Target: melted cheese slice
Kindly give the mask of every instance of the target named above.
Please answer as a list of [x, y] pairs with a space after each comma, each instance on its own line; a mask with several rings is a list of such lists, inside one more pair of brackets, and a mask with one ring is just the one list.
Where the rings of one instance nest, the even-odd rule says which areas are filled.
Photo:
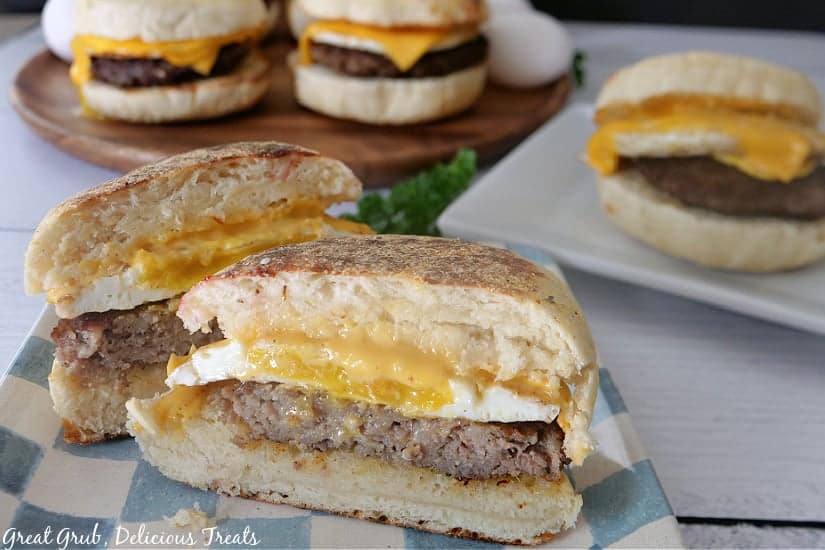
[[249, 344], [228, 340], [202, 347], [185, 357], [173, 357], [169, 360], [167, 385], [176, 388], [182, 386], [190, 388], [228, 380], [283, 383], [326, 392], [336, 398], [388, 406], [412, 417], [464, 418], [482, 422], [552, 421], [558, 416], [562, 406], [570, 400], [569, 390], [561, 383], [553, 393], [545, 390], [543, 400], [534, 395], [522, 394], [504, 384], [478, 377], [458, 376], [452, 357], [429, 350], [424, 350], [399, 342], [375, 342], [365, 331], [353, 330], [344, 335], [321, 340], [310, 339], [299, 333], [282, 333], [276, 341], [261, 341]]
[[[185, 291], [204, 278], [250, 255], [281, 245], [299, 243], [342, 234], [373, 234], [372, 230], [366, 225], [324, 215], [322, 205], [310, 203], [292, 207], [288, 212], [274, 210], [263, 216], [234, 223], [222, 223], [215, 221], [210, 227], [175, 235], [139, 246], [126, 261], [126, 273], [130, 276], [121, 283], [141, 289], [162, 289], [177, 293]], [[109, 263], [90, 266], [90, 271], [97, 273], [87, 281], [76, 282], [69, 286], [53, 287], [47, 291], [47, 301], [55, 303], [66, 296], [78, 293], [76, 288], [91, 288], [95, 281], [123, 272], [122, 262], [116, 258]]]
[[628, 117], [603, 123], [591, 138], [587, 147], [587, 162], [601, 174], [608, 175], [617, 172], [620, 155], [616, 148], [616, 135], [621, 134], [662, 134], [670, 132], [710, 132], [719, 133], [732, 137], [738, 146], [735, 152], [712, 155], [717, 161], [732, 166], [753, 177], [764, 180], [788, 182], [808, 174], [814, 167], [812, 156], [822, 148], [825, 138], [812, 128], [784, 120], [753, 114], [726, 112], [717, 112], [687, 109], [674, 109], [651, 117], [643, 112], [633, 113]]
[[186, 290], [205, 277], [248, 256], [276, 246], [305, 242], [336, 234], [372, 234], [371, 230], [364, 225], [324, 215], [312, 217], [290, 217], [272, 220], [257, 220], [231, 225], [224, 225], [194, 233], [189, 233], [168, 241], [148, 245], [135, 253], [130, 263], [139, 273], [139, 285], [144, 287]]
[[[312, 64], [311, 43], [316, 36], [324, 34], [342, 35], [368, 41], [380, 45], [382, 51], [396, 66], [401, 71], [406, 71], [413, 67], [429, 50], [444, 42], [460, 41], [464, 37], [469, 38], [479, 33], [476, 28], [450, 28], [400, 27], [386, 28], [355, 24], [345, 21], [317, 21], [307, 26], [299, 40], [300, 62], [305, 65]], [[463, 36], [456, 38], [457, 32]]]
[[175, 66], [190, 67], [201, 75], [208, 75], [216, 62], [221, 48], [229, 44], [257, 41], [265, 30], [257, 27], [226, 35], [190, 40], [143, 43], [141, 39], [116, 40], [90, 35], [77, 35], [72, 42], [74, 61], [70, 70], [71, 79], [76, 86], [80, 86], [92, 79], [91, 66], [91, 57], [98, 56], [129, 58], [145, 58], [162, 59]]

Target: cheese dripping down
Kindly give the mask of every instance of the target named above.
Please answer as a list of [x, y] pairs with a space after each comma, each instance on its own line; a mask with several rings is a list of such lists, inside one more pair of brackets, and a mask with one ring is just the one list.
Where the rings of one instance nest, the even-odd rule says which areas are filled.
[[140, 39], [118, 40], [92, 35], [78, 35], [71, 41], [74, 60], [70, 70], [71, 79], [76, 86], [81, 86], [92, 79], [91, 57], [101, 57], [151, 59], [161, 59], [175, 66], [190, 67], [196, 72], [205, 76], [210, 73], [216, 62], [221, 49], [229, 44], [255, 42], [260, 39], [265, 30], [263, 27], [256, 27], [225, 35], [187, 40], [155, 42], [145, 42]]
[[355, 38], [377, 44], [384, 55], [389, 58], [400, 71], [406, 71], [413, 67], [427, 52], [442, 44], [460, 43], [478, 35], [478, 26], [444, 27], [440, 28], [430, 27], [379, 27], [337, 20], [333, 21], [316, 21], [307, 26], [299, 40], [299, 58], [302, 65], [312, 64], [311, 44], [314, 38], [326, 34], [338, 35]]
[[596, 117], [599, 127], [588, 143], [586, 155], [588, 163], [601, 174], [610, 175], [618, 170], [620, 154], [616, 145], [616, 136], [622, 134], [664, 134], [672, 132], [689, 133], [713, 132], [729, 136], [736, 142], [736, 150], [711, 154], [719, 162], [732, 166], [757, 179], [787, 183], [808, 174], [816, 165], [815, 157], [825, 150], [825, 136], [812, 127], [799, 122], [790, 117], [769, 116], [761, 106], [744, 105], [739, 110], [730, 102], [720, 102], [705, 98], [660, 98], [660, 100], [640, 106], [600, 111]]

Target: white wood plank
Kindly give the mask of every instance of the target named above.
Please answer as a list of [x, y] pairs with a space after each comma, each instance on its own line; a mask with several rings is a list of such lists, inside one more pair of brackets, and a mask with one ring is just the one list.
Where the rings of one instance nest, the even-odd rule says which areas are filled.
[[19, 14], [7, 13], [0, 16], [0, 41], [4, 41], [13, 37], [17, 34], [38, 23], [39, 15], [29, 14]]
[[656, 292], [568, 269], [564, 270], [595, 334], [602, 365], [608, 368], [625, 399], [638, 432], [652, 459], [677, 516], [825, 521], [825, 367], [825, 337], [787, 329]]
[[819, 529], [788, 527], [758, 527], [746, 524], [727, 526], [696, 524], [680, 526], [685, 547], [692, 548], [711, 549], [715, 548], [724, 549], [791, 548], [825, 548], [825, 529]]
[[10, 361], [45, 304], [42, 297], [32, 297], [24, 295], [22, 279], [24, 253], [31, 236], [31, 232], [20, 232], [0, 231], [0, 305], [0, 364], [0, 377], [4, 374]]

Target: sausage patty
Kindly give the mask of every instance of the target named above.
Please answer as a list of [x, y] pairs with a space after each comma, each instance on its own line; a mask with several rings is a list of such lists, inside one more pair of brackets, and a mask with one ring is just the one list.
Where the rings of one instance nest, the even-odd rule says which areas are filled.
[[621, 169], [631, 169], [639, 171], [647, 182], [689, 206], [707, 209], [728, 215], [743, 216], [765, 216], [809, 220], [825, 217], [825, 167], [819, 166], [811, 174], [788, 183], [760, 180], [708, 157], [675, 157], [671, 158], [650, 158], [622, 159]]
[[303, 450], [326, 451], [336, 449], [348, 450], [365, 457], [374, 457], [396, 464], [402, 464], [435, 469], [459, 479], [485, 479], [501, 476], [531, 475], [557, 479], [568, 460], [562, 449], [563, 432], [555, 422], [483, 423], [461, 419], [411, 418], [385, 406], [336, 399], [323, 392], [310, 392], [281, 384], [248, 382], [228, 384], [220, 389], [226, 413], [238, 417], [250, 428], [250, 439], [263, 439], [290, 444]]
[[223, 335], [213, 320], [212, 332], [207, 334], [199, 332], [192, 334], [184, 328], [182, 321], [175, 314], [178, 302], [176, 298], [170, 300], [141, 305], [131, 310], [85, 314], [73, 319], [61, 319], [53, 330], [51, 336], [56, 345], [56, 358], [66, 367], [93, 368], [97, 367], [120, 369], [167, 362], [171, 354], [186, 354], [193, 345], [197, 347], [222, 339]]
[[183, 67], [174, 65], [160, 58], [140, 58], [93, 56], [91, 60], [91, 68], [93, 80], [124, 88], [144, 87], [174, 85], [190, 82], [206, 78], [220, 76], [230, 73], [240, 65], [250, 51], [250, 47], [246, 44], [236, 44], [227, 44], [222, 48], [212, 69], [208, 75], [202, 75], [190, 67]]
[[428, 52], [407, 71], [400, 71], [388, 57], [380, 54], [315, 42], [311, 43], [311, 54], [313, 61], [334, 71], [356, 77], [411, 78], [439, 77], [478, 65], [486, 59], [488, 46], [485, 38], [480, 35], [476, 38], [452, 48]]

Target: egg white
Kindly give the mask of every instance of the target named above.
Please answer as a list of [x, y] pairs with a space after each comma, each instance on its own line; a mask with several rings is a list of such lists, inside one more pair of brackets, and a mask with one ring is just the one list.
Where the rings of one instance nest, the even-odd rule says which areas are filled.
[[88, 312], [102, 312], [112, 310], [127, 310], [132, 309], [142, 304], [167, 299], [179, 294], [179, 291], [165, 288], [144, 288], [140, 286], [140, 272], [136, 269], [130, 267], [125, 271], [113, 276], [99, 278], [94, 280], [85, 287], [79, 290], [75, 296], [64, 298], [55, 304], [59, 316], [65, 318], [73, 318]]
[[[343, 48], [364, 51], [377, 54], [386, 55], [386, 51], [382, 44], [375, 41], [360, 37], [327, 31], [319, 33], [312, 38], [313, 42], [330, 45]], [[478, 35], [468, 35], [467, 31], [458, 30], [451, 33], [432, 47], [429, 51], [437, 51], [449, 49], [474, 39]]]
[[[559, 415], [559, 406], [543, 404], [533, 399], [522, 397], [499, 385], [493, 385], [487, 388], [479, 395], [471, 384], [457, 378], [449, 381], [455, 401], [434, 411], [420, 410], [409, 411], [418, 416], [444, 418], [460, 418], [481, 422], [510, 422], [533, 421], [550, 422]], [[255, 371], [255, 366], [246, 360], [247, 348], [239, 342], [231, 341], [225, 345], [203, 348], [191, 355], [188, 361], [180, 366], [167, 378], [166, 383], [171, 388], [178, 386], [195, 386], [228, 380], [238, 380], [265, 383], [273, 382], [295, 384], [289, 380], [267, 373], [259, 373]]]

